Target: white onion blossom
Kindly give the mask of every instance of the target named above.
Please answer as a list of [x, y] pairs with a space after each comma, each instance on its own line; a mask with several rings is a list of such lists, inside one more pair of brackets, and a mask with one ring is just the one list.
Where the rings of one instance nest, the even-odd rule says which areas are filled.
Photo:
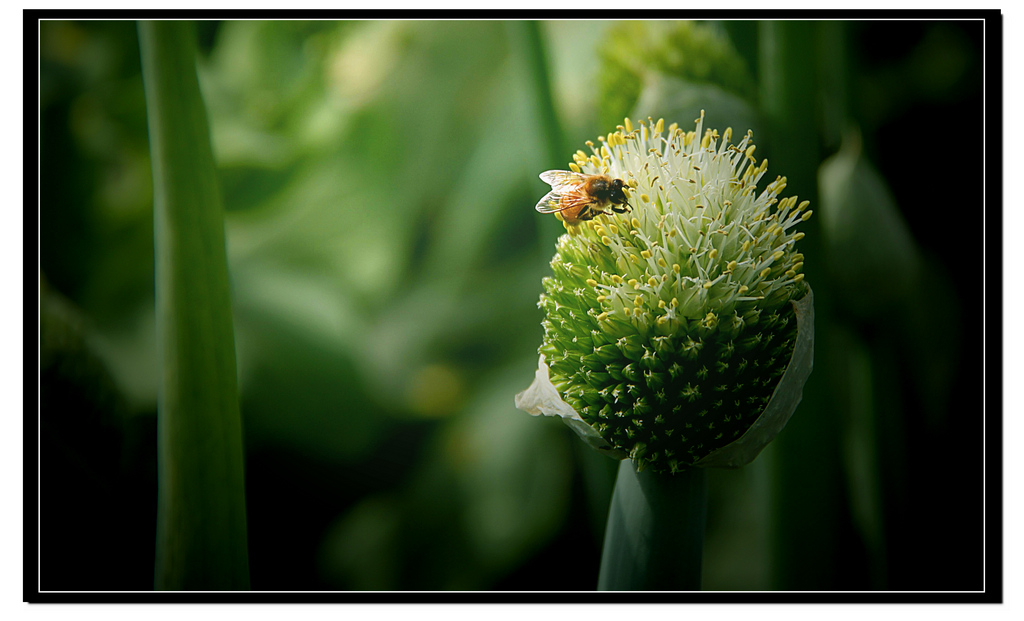
[[802, 271], [804, 257], [794, 246], [804, 236], [795, 226], [811, 217], [807, 201], [798, 204], [797, 197], [778, 198], [786, 186], [786, 177], [777, 177], [758, 193], [757, 185], [767, 171], [767, 159], [757, 163], [750, 131], [734, 146], [731, 131], [703, 129], [704, 112], [691, 132], [650, 120], [635, 127], [629, 119], [616, 131], [587, 144], [591, 152], [576, 151], [572, 171], [621, 178], [629, 185], [632, 209], [628, 213], [604, 215], [572, 226], [557, 241], [551, 276], [545, 277], [538, 307], [545, 311], [543, 340], [535, 383], [516, 397], [516, 406], [531, 413], [560, 416], [591, 445], [614, 457], [633, 459], [638, 468], [671, 473], [692, 466], [740, 466], [750, 461], [779, 432], [795, 408], [812, 363], [812, 299]]

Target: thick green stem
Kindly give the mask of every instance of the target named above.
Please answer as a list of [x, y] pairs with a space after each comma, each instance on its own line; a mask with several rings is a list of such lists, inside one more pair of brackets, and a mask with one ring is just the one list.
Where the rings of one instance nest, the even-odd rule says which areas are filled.
[[538, 21], [515, 21], [509, 23], [509, 30], [516, 52], [522, 57], [521, 61], [527, 70], [536, 113], [546, 142], [548, 165], [564, 167], [563, 160], [568, 157], [563, 127], [555, 106], [545, 44]]
[[[816, 373], [810, 377], [804, 389], [800, 415], [795, 417], [776, 441], [773, 484], [775, 514], [773, 520], [773, 589], [829, 589], [835, 580], [833, 559], [839, 554], [842, 490], [833, 483], [842, 478], [840, 431], [826, 380], [834, 374], [828, 358], [823, 357]], [[821, 159], [818, 123], [820, 119], [821, 81], [818, 72], [821, 63], [817, 47], [822, 22], [765, 21], [759, 23], [760, 79], [760, 101], [767, 124], [766, 154], [775, 169], [787, 171], [787, 191], [818, 206], [816, 179]], [[801, 252], [806, 255], [805, 280], [815, 283], [816, 348], [820, 351], [832, 351], [831, 278], [825, 273], [820, 216], [811, 218], [801, 227], [807, 238], [801, 241]]]
[[[539, 22], [535, 21], [509, 21], [507, 26], [513, 54], [518, 56], [527, 76], [527, 82], [535, 113], [545, 143], [546, 151], [545, 166], [549, 168], [562, 169], [566, 167], [570, 152], [567, 147], [564, 129], [555, 105], [546, 46]], [[544, 237], [553, 237], [564, 232], [556, 219], [544, 216], [541, 220]], [[548, 252], [546, 245], [544, 252]]]
[[154, 180], [154, 228], [156, 279], [156, 321], [161, 373], [158, 406], [158, 507], [155, 584], [159, 590], [243, 590], [249, 587], [242, 436], [222, 205], [217, 182], [206, 115], [197, 82], [195, 25], [184, 21], [140, 22], [139, 30]]
[[597, 590], [608, 591], [649, 590], [662, 591], [693, 591], [701, 589], [701, 567], [707, 503], [707, 484], [706, 471], [698, 467], [675, 474], [657, 474], [647, 470], [637, 473], [630, 459], [621, 462], [609, 513]]

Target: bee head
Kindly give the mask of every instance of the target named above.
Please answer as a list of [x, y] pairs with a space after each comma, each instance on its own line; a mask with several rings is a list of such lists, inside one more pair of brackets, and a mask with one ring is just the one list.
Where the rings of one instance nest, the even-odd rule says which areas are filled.
[[613, 179], [611, 183], [611, 188], [609, 196], [612, 203], [617, 204], [625, 204], [629, 201], [625, 191], [626, 184], [620, 179]]

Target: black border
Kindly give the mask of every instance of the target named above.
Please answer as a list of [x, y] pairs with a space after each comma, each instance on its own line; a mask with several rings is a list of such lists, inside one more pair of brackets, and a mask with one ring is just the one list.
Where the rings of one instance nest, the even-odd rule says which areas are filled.
[[[49, 19], [219, 19], [223, 18], [388, 19], [525, 19], [582, 18], [581, 13], [513, 10], [438, 10], [418, 13], [371, 10], [248, 11], [230, 10], [50, 10], [28, 9], [23, 11], [24, 79], [24, 270], [25, 294], [24, 298], [25, 324], [24, 360], [26, 372], [24, 379], [24, 516], [23, 601], [31, 603], [563, 603], [1003, 603], [1003, 399], [1002, 330], [1003, 118], [1003, 16], [999, 9], [969, 10], [829, 10], [647, 11], [630, 11], [630, 19], [675, 17], [690, 19], [881, 19], [946, 20], [980, 19], [985, 21], [984, 65], [985, 83], [985, 234], [985, 400], [986, 534], [984, 567], [986, 590], [975, 592], [829, 592], [395, 592], [46, 592], [38, 590], [38, 540], [39, 274], [39, 21]], [[621, 19], [621, 13], [598, 11], [586, 13], [587, 19]]]
[[985, 95], [985, 179], [984, 223], [985, 237], [985, 296], [984, 339], [986, 372], [985, 381], [985, 504], [985, 573], [986, 595], [992, 595], [991, 602], [1002, 602], [1004, 585], [1003, 566], [1003, 478], [1004, 474], [1003, 443], [1003, 289], [1003, 188], [1004, 172], [1003, 149], [1004, 116], [1003, 103], [1003, 43], [1004, 27], [1001, 13], [985, 11], [984, 75]]
[[29, 580], [38, 576], [38, 545], [32, 545], [39, 541], [38, 517], [38, 431], [39, 409], [39, 287], [40, 270], [38, 224], [39, 212], [39, 136], [40, 114], [39, 85], [39, 32], [38, 19], [32, 19], [26, 10], [23, 25], [23, 78], [24, 150], [23, 173], [24, 213], [24, 264], [24, 352], [23, 397], [24, 401], [23, 428], [23, 555], [23, 595], [25, 601], [42, 601], [42, 595], [29, 587], [38, 585], [38, 580]]

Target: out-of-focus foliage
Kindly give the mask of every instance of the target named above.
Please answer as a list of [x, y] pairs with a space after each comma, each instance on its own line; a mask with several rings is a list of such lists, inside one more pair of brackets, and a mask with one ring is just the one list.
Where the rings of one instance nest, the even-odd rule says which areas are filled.
[[[511, 397], [531, 381], [541, 334], [537, 297], [554, 247], [532, 207], [547, 188], [536, 176], [546, 164], [535, 104], [506, 26], [498, 22], [202, 22], [200, 75], [224, 199], [246, 449], [251, 573], [253, 589], [593, 589], [615, 464], [586, 448], [558, 421], [534, 419], [515, 410]], [[784, 446], [771, 446], [748, 468], [710, 473], [705, 589], [801, 588], [812, 570], [825, 588], [973, 588], [975, 545], [976, 504], [940, 512], [961, 536], [946, 538], [948, 558], [935, 563], [916, 524], [938, 516], [937, 482], [969, 480], [972, 470], [924, 473], [921, 460], [963, 430], [978, 386], [947, 345], [957, 339], [957, 310], [968, 293], [962, 266], [941, 252], [948, 232], [929, 225], [944, 196], [921, 184], [912, 146], [890, 140], [895, 127], [930, 127], [951, 110], [974, 110], [979, 38], [963, 23], [851, 26], [846, 117], [862, 129], [864, 158], [876, 167], [926, 268], [902, 311], [905, 340], [871, 317], [832, 306], [811, 379], [849, 393], [837, 442], [849, 456], [830, 482], [836, 494], [813, 499], [779, 495], [775, 465]], [[42, 387], [44, 435], [42, 580], [44, 588], [151, 588], [155, 489], [153, 420], [156, 398], [150, 162], [135, 27], [131, 22], [46, 22], [41, 27], [41, 269], [65, 317], [74, 316], [76, 353], [52, 348]], [[730, 41], [706, 24], [544, 22], [556, 106], [573, 149], [637, 112], [688, 122], [704, 107], [712, 124], [741, 132], [758, 122], [750, 41]], [[794, 512], [818, 501], [836, 517], [785, 552], [794, 560], [811, 550], [835, 550], [827, 568], [779, 571], [777, 504], [786, 501]], [[112, 390], [71, 390], [79, 370], [61, 360], [91, 360], [89, 374], [110, 376]], [[99, 557], [86, 531], [104, 535], [106, 555], [89, 571], [68, 559]], [[834, 413], [800, 407], [789, 427]], [[67, 329], [47, 319], [44, 342]], [[111, 510], [81, 512], [90, 497]], [[828, 284], [814, 281], [816, 299], [828, 299]], [[940, 409], [961, 413], [956, 431]], [[937, 321], [948, 341], [928, 337]], [[113, 398], [118, 416], [100, 419]], [[799, 183], [816, 185], [816, 168]], [[911, 431], [930, 424], [925, 440]]]
[[[842, 303], [853, 314], [864, 316], [883, 314], [899, 299], [911, 291], [922, 267], [919, 252], [884, 180], [862, 154], [859, 134], [853, 133], [844, 142], [840, 151], [822, 163], [819, 172], [821, 230], [836, 291]], [[866, 290], [871, 290], [873, 295], [863, 295]]]

